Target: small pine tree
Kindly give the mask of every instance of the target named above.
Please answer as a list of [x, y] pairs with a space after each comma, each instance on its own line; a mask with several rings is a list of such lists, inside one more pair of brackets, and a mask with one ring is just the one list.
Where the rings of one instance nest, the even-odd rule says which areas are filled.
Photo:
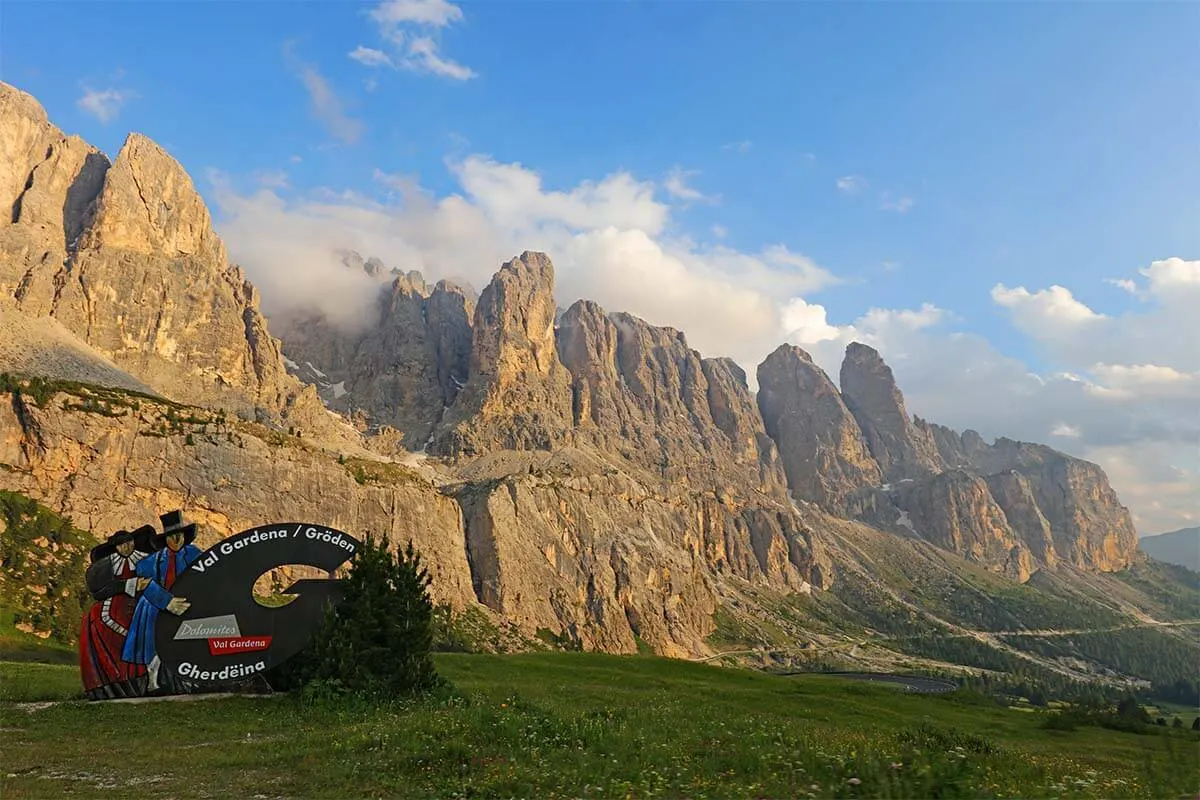
[[349, 576], [343, 582], [341, 600], [329, 610], [324, 625], [292, 670], [295, 682], [376, 698], [414, 695], [435, 688], [440, 682], [430, 654], [433, 640], [433, 608], [427, 589], [431, 579], [410, 542], [404, 551], [391, 552], [385, 539], [368, 535], [353, 563]]

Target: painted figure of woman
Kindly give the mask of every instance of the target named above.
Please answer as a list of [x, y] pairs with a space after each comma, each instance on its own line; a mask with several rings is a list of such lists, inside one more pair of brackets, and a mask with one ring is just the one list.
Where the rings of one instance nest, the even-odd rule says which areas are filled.
[[120, 530], [92, 550], [86, 576], [88, 590], [96, 601], [82, 620], [79, 645], [80, 671], [85, 695], [90, 699], [104, 699], [141, 695], [143, 690], [145, 666], [122, 661], [122, 653], [134, 613], [136, 599], [139, 589], [135, 566], [153, 550], [154, 527], [147, 525], [134, 531]]

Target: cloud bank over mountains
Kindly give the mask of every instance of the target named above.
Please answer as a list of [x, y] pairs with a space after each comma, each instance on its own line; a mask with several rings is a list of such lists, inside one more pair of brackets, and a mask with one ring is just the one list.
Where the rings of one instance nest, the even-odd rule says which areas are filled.
[[662, 185], [622, 172], [564, 188], [546, 187], [536, 170], [473, 154], [447, 163], [458, 190], [439, 198], [409, 177], [376, 171], [371, 192], [333, 189], [294, 195], [277, 184], [240, 192], [226, 175], [212, 174], [222, 233], [233, 256], [262, 290], [267, 312], [289, 306], [316, 305], [347, 325], [362, 320], [375, 284], [342, 266], [335, 251], [346, 248], [382, 258], [389, 267], [420, 270], [429, 279], [451, 277], [482, 288], [501, 262], [528, 248], [548, 252], [558, 271], [557, 301], [564, 307], [580, 297], [685, 331], [691, 345], [706, 355], [730, 355], [749, 373], [782, 340], [805, 346], [835, 379], [844, 346], [853, 339], [876, 346], [892, 365], [913, 413], [959, 428], [974, 427], [985, 435], [1041, 441], [1103, 465], [1144, 534], [1197, 523], [1200, 488], [1200, 355], [1200, 316], [1200, 262], [1167, 257], [1119, 279], [1141, 304], [1127, 315], [1107, 316], [1084, 305], [1066, 288], [993, 287], [990, 296], [1055, 371], [1040, 375], [969, 330], [970, 321], [928, 303], [914, 309], [869, 308], [852, 321], [834, 322], [812, 296], [844, 279], [780, 243], [746, 253], [718, 243], [699, 242], [678, 230], [671, 214], [691, 200], [672, 173]]

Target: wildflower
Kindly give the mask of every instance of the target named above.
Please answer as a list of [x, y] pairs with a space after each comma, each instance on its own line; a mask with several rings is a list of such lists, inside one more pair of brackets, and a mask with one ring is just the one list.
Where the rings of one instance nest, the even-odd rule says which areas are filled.
[[902, 768], [902, 763], [898, 762], [891, 762], [889, 767], [894, 770], [898, 770]]
[[851, 777], [853, 778], [848, 779], [848, 783], [856, 786], [862, 783], [861, 779], [855, 777]]

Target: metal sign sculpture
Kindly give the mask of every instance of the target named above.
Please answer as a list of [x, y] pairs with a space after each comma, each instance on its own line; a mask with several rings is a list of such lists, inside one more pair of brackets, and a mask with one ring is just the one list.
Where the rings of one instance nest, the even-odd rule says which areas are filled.
[[282, 605], [262, 605], [252, 592], [256, 581], [269, 570], [292, 564], [316, 567], [330, 575], [357, 553], [361, 543], [347, 534], [321, 525], [293, 522], [259, 526], [227, 538], [202, 553], [194, 544], [196, 524], [184, 522], [180, 510], [161, 516], [162, 533], [147, 525], [133, 532], [119, 531], [92, 551], [92, 564], [87, 573], [88, 587], [97, 602], [83, 620], [80, 642], [80, 667], [86, 696], [95, 699], [203, 691], [246, 681], [298, 654], [321, 624], [326, 607], [340, 598], [340, 583], [333, 579], [300, 579], [283, 592]]

